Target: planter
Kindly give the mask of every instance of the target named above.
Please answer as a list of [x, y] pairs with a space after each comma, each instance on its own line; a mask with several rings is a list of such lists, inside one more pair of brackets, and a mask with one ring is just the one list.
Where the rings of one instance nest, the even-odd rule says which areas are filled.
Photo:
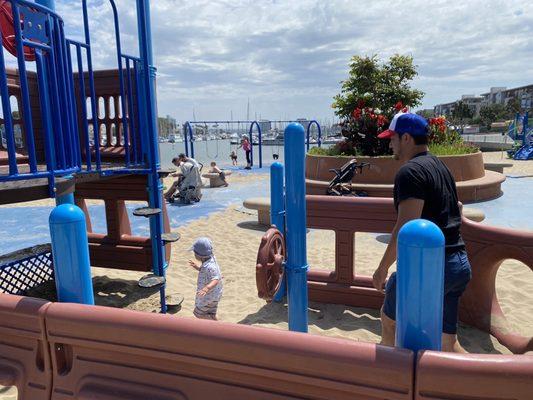
[[[439, 157], [451, 171], [456, 181], [457, 185], [459, 200], [465, 203], [492, 199], [501, 195], [501, 184], [505, 179], [504, 175], [497, 172], [485, 170], [481, 151], [476, 153], [453, 156], [443, 156]], [[392, 197], [393, 184], [396, 173], [402, 164], [391, 157], [357, 157], [358, 162], [366, 162], [371, 164], [371, 168], [365, 168], [362, 174], [355, 175], [351, 185], [354, 189], [366, 191], [370, 196], [379, 197]], [[327, 185], [335, 175], [329, 169], [338, 169], [354, 157], [339, 157], [307, 155], [306, 160], [306, 180], [307, 194], [326, 194]]]

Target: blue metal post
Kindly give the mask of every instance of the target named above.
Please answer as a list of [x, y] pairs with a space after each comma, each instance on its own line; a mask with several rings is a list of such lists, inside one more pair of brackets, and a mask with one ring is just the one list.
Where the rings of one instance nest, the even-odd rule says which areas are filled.
[[188, 158], [189, 156], [188, 142], [187, 135], [189, 135], [190, 145], [190, 158], [194, 158], [194, 140], [193, 130], [191, 124], [187, 121], [184, 125], [184, 135], [185, 153]]
[[261, 128], [257, 123], [258, 131], [259, 149], [259, 168], [262, 168], [262, 133]]
[[[162, 209], [162, 192], [163, 186], [158, 174], [160, 164], [158, 146], [157, 123], [155, 85], [155, 69], [153, 65], [153, 57], [151, 41], [151, 29], [149, 0], [137, 0], [139, 46], [141, 63], [142, 89], [144, 112], [141, 117], [145, 116], [145, 126], [147, 130], [148, 159], [151, 172], [148, 177], [149, 207]], [[160, 276], [165, 276], [165, 269], [164, 248], [161, 236], [163, 227], [162, 213], [150, 218], [150, 225], [154, 272]], [[160, 290], [161, 312], [166, 313], [165, 284], [163, 284]]]
[[59, 302], [70, 302], [94, 305], [94, 299], [91, 276], [85, 215], [81, 209], [71, 204], [58, 205], [51, 213], [49, 220], [56, 285]]
[[441, 351], [443, 307], [444, 269], [444, 236], [439, 227], [430, 221], [419, 219], [407, 222], [400, 230], [398, 236], [397, 279], [396, 330], [396, 345], [416, 351], [424, 349]]
[[188, 141], [187, 136], [188, 132], [187, 130], [187, 126], [188, 122], [186, 122], [183, 126], [183, 134], [184, 140], [185, 154], [188, 158], [189, 156]]
[[[71, 193], [66, 195], [56, 198], [56, 205], [69, 204], [74, 205], [74, 197], [73, 193]], [[55, 11], [55, 0], [35, 0], [35, 3], [42, 5], [48, 8], [53, 11]], [[68, 166], [69, 168], [73, 166], [71, 161]], [[75, 153], [70, 155], [75, 158]], [[64, 146], [65, 144], [63, 143], [59, 146]], [[69, 148], [71, 151], [76, 149]], [[66, 169], [67, 165], [62, 166]], [[46, 73], [43, 70], [42, 73]], [[92, 288], [91, 290], [91, 296], [92, 294]], [[66, 114], [68, 115], [68, 111]], [[69, 60], [70, 63], [70, 57]], [[72, 179], [72, 177], [69, 178]], [[90, 277], [90, 271], [89, 274]], [[77, 130], [76, 133], [77, 135]], [[94, 299], [93, 302], [94, 304]]]
[[285, 141], [284, 148], [286, 156], [286, 231], [287, 261], [285, 271], [287, 276], [289, 320], [289, 329], [293, 331], [307, 332], [307, 325], [308, 319], [307, 310], [308, 306], [307, 275], [308, 266], [306, 256], [306, 211], [305, 188], [305, 134], [303, 125], [292, 123], [287, 126], [284, 135]]
[[250, 158], [250, 165], [252, 168], [253, 164], [253, 127], [254, 123], [256, 123], [257, 122], [253, 121], [250, 126], [249, 133], [250, 149], [251, 147]]
[[[270, 216], [271, 224], [276, 226], [276, 227], [285, 237], [285, 204], [284, 181], [284, 168], [282, 164], [278, 162], [274, 162], [270, 168], [270, 175], [271, 201]], [[280, 302], [286, 294], [286, 276], [285, 273], [280, 287], [278, 291], [274, 296], [274, 301]]]

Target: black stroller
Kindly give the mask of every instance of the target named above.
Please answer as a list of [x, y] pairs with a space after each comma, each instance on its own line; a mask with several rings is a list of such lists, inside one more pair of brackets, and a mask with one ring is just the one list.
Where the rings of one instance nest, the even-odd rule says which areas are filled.
[[336, 176], [330, 181], [327, 191], [327, 195], [336, 196], [369, 196], [365, 191], [356, 191], [352, 190], [351, 185], [352, 180], [355, 174], [361, 174], [364, 167], [370, 167], [370, 163], [357, 163], [357, 159], [353, 159], [346, 163], [339, 169], [330, 169], [330, 171], [335, 173]]

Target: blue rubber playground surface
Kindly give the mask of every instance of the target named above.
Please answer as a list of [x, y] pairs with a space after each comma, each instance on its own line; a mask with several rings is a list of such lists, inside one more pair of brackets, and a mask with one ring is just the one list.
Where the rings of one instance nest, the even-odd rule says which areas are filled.
[[[516, 177], [508, 176], [502, 187], [504, 195], [497, 199], [487, 202], [471, 204], [467, 206], [482, 210], [486, 216], [485, 224], [521, 229], [533, 230], [533, 177]], [[168, 206], [171, 228], [176, 229], [197, 219], [207, 217], [212, 214], [223, 210], [233, 204], [242, 205], [242, 201], [252, 197], [262, 197], [269, 196], [269, 179], [259, 179], [243, 183], [234, 183], [226, 188], [202, 189], [203, 196], [201, 202], [191, 205], [172, 204]], [[0, 208], [0, 255], [34, 245], [49, 242], [48, 217], [53, 207], [11, 207], [9, 208]], [[132, 229], [134, 235], [149, 236], [149, 231], [148, 221], [144, 218], [132, 216], [132, 211], [139, 205], [131, 204], [127, 206]], [[94, 232], [105, 233], [105, 213], [103, 205], [88, 206]], [[269, 173], [268, 168], [249, 170], [233, 170], [234, 175], [265, 175]]]
[[[235, 183], [225, 188], [202, 188], [202, 201], [191, 205], [173, 204], [167, 204], [171, 228], [176, 229], [197, 219], [207, 217], [213, 213], [221, 211], [233, 204], [242, 205], [242, 201], [248, 198], [269, 196], [269, 178], [255, 180], [248, 183]], [[50, 242], [48, 220], [52, 207], [44, 207], [18, 207], [0, 208], [0, 238], [0, 255], [38, 244]], [[133, 235], [149, 236], [149, 225], [147, 219], [133, 216], [133, 210], [140, 206], [136, 204], [127, 204], [128, 213]], [[103, 205], [93, 205], [88, 207], [91, 218], [93, 232], [100, 233], [106, 233], [105, 212]], [[268, 168], [250, 170], [232, 169], [233, 176], [246, 176], [252, 174], [265, 178], [269, 172]]]

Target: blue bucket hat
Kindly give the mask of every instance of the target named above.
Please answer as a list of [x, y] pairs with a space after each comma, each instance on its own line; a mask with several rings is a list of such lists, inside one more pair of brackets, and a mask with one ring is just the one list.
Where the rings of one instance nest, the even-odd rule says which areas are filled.
[[196, 254], [201, 257], [207, 257], [213, 255], [213, 247], [212, 243], [210, 239], [206, 237], [201, 237], [197, 239], [196, 239], [192, 246], [189, 250], [192, 251]]

